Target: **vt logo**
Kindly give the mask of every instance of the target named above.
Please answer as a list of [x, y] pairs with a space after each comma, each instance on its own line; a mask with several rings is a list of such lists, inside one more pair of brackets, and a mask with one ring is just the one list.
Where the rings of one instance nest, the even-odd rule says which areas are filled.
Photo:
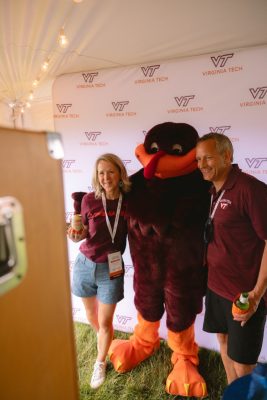
[[215, 133], [225, 134], [224, 133], [225, 131], [231, 128], [231, 126], [221, 126], [219, 127], [214, 127], [216, 128], [210, 127], [209, 130], [210, 128], [210, 132]]
[[119, 102], [112, 102], [113, 107], [115, 110], [116, 111], [123, 111], [125, 106], [129, 104], [129, 101], [121, 101]]
[[72, 105], [73, 104], [56, 104], [59, 112], [62, 113], [66, 113], [68, 110]]
[[189, 96], [174, 97], [174, 98], [176, 102], [179, 107], [186, 107], [188, 105], [189, 101], [195, 98], [195, 95], [187, 95]]
[[228, 54], [220, 55], [216, 57], [212, 56], [211, 59], [215, 67], [224, 67], [229, 58], [232, 58], [234, 54], [235, 53], [232, 53]]
[[125, 270], [125, 274], [126, 274], [132, 270], [133, 270], [133, 266], [131, 265], [126, 265], [124, 266]]
[[66, 221], [70, 221], [70, 220], [72, 217], [74, 213], [75, 212], [66, 212], [65, 215]]
[[97, 137], [97, 136], [101, 135], [101, 132], [84, 132], [86, 136], [89, 141], [95, 141]]
[[267, 91], [267, 87], [265, 86], [266, 87], [261, 87], [255, 88], [257, 89], [251, 88], [249, 89], [254, 99], [258, 98], [259, 99], [263, 99], [265, 96]]
[[250, 168], [255, 167], [253, 168], [258, 168], [260, 167], [262, 163], [267, 162], [267, 158], [245, 158], [245, 160], [249, 167]]
[[131, 163], [131, 160], [122, 160], [125, 167], [127, 166], [127, 164]]
[[160, 65], [151, 65], [153, 66], [141, 67], [141, 69], [145, 77], [152, 77], [154, 74], [156, 70], [160, 68]]
[[131, 317], [127, 316], [120, 315], [116, 315], [117, 321], [118, 319], [119, 324], [124, 325], [126, 325], [128, 321], [132, 319]]
[[71, 167], [74, 162], [75, 164], [75, 160], [62, 160], [62, 167], [65, 168], [69, 168]]
[[98, 76], [98, 72], [94, 72], [96, 73], [82, 73], [83, 78], [86, 83], [92, 83], [95, 77]]

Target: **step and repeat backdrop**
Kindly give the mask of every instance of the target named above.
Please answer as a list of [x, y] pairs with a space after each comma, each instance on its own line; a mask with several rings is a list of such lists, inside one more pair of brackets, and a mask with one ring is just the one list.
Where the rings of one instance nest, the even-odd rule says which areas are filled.
[[[200, 136], [209, 132], [225, 133], [231, 140], [235, 149], [234, 160], [246, 172], [267, 183], [267, 46], [252, 48], [226, 51], [214, 54], [167, 61], [152, 62], [148, 64], [102, 70], [88, 71], [62, 76], [56, 79], [53, 88], [53, 106], [55, 130], [62, 134], [65, 155], [62, 163], [65, 192], [66, 220], [70, 221], [73, 211], [72, 191], [92, 191], [91, 181], [92, 169], [98, 155], [108, 152], [116, 153], [124, 162], [130, 176], [142, 167], [134, 155], [136, 146], [144, 141], [145, 133], [156, 124], [169, 121], [189, 123], [196, 128]], [[133, 298], [133, 268], [128, 246], [123, 257], [126, 265], [125, 282], [125, 298], [117, 306], [114, 318], [114, 329], [125, 332], [132, 332], [137, 321]], [[218, 350], [218, 345], [215, 335], [208, 335], [202, 331], [203, 312], [196, 320], [196, 337], [200, 346]], [[87, 323], [82, 301], [73, 295], [73, 320]], [[69, 241], [69, 255], [70, 275], [80, 245]], [[265, 332], [265, 341], [261, 355], [261, 360], [267, 360], [267, 326]], [[166, 329], [164, 316], [160, 328], [161, 337], [166, 339]]]

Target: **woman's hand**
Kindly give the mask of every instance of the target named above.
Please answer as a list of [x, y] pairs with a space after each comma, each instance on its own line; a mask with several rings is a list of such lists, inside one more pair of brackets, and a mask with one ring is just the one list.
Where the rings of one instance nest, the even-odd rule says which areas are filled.
[[87, 227], [84, 226], [82, 230], [78, 231], [71, 227], [71, 225], [70, 225], [67, 230], [67, 234], [68, 238], [74, 242], [78, 242], [86, 238], [88, 230]]

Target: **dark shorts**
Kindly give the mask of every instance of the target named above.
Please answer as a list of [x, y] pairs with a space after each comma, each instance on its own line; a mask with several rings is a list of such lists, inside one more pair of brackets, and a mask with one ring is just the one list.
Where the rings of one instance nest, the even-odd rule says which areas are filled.
[[208, 289], [206, 294], [205, 305], [206, 308], [203, 327], [204, 332], [228, 334], [228, 355], [232, 360], [241, 364], [254, 364], [257, 362], [262, 346], [264, 334], [264, 328], [266, 320], [266, 310], [264, 300], [262, 299], [256, 312], [242, 328], [240, 322], [233, 320], [232, 311], [232, 302], [216, 294], [209, 289]]

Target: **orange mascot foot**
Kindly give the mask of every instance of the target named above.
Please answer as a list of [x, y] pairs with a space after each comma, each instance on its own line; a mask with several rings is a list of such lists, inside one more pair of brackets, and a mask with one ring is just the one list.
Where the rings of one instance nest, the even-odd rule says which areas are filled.
[[169, 375], [166, 382], [166, 392], [172, 395], [178, 395], [188, 397], [192, 397], [203, 398], [207, 396], [207, 389], [206, 384], [203, 378], [198, 372], [197, 367], [199, 363], [198, 356], [198, 347], [194, 341], [194, 324], [187, 329], [181, 332], [176, 333], [174, 332], [168, 331], [168, 344], [174, 352], [172, 356], [172, 362], [174, 366], [172, 371]]
[[150, 322], [143, 319], [139, 313], [138, 318], [138, 323], [134, 330], [134, 334], [130, 338], [130, 340], [122, 340], [116, 339], [112, 341], [108, 354], [111, 361], [116, 371], [121, 373], [126, 372], [132, 369], [155, 352], [159, 348], [160, 344], [159, 336], [158, 335], [159, 321], [155, 322]]
[[196, 366], [189, 360], [183, 360], [181, 359], [176, 362], [172, 371], [169, 375], [166, 382], [166, 389], [167, 393], [174, 395], [178, 395], [188, 397], [193, 397], [202, 398], [207, 396], [207, 391], [206, 384], [204, 380], [197, 370]]

